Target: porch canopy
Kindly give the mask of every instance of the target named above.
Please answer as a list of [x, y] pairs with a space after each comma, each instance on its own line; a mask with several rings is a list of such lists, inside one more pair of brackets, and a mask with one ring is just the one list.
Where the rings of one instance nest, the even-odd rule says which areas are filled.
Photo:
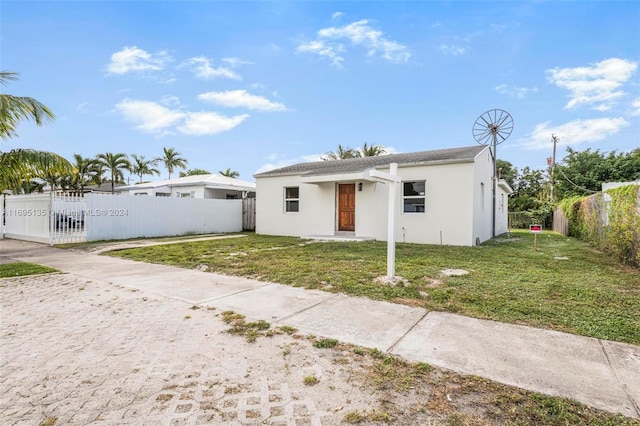
[[[303, 183], [316, 184], [330, 182], [349, 182], [361, 180], [376, 182], [387, 182], [388, 180], [383, 177], [383, 173], [372, 168], [357, 172], [323, 174], [305, 175], [301, 176], [301, 182]], [[384, 175], [388, 175], [388, 173], [384, 173]]]

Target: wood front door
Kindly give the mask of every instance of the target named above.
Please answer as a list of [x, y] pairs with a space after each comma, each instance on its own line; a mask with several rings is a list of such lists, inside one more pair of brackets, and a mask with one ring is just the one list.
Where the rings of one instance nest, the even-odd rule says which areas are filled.
[[355, 231], [355, 184], [338, 184], [338, 231]]

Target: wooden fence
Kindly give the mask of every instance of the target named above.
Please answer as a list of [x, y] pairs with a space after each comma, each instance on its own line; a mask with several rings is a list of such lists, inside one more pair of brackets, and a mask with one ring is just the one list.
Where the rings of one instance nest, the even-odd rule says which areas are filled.
[[569, 223], [568, 219], [565, 215], [559, 206], [553, 213], [553, 222], [552, 227], [553, 231], [557, 232], [568, 237], [569, 233]]
[[256, 198], [243, 198], [242, 211], [242, 224], [243, 230], [255, 231], [256, 213]]

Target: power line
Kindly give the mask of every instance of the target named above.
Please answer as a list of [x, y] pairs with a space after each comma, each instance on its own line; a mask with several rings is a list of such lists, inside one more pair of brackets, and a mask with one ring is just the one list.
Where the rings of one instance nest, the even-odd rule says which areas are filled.
[[590, 193], [597, 193], [600, 191], [594, 191], [578, 185], [572, 181], [566, 176], [562, 170], [562, 168], [558, 167], [557, 169], [568, 182], [577, 188]]

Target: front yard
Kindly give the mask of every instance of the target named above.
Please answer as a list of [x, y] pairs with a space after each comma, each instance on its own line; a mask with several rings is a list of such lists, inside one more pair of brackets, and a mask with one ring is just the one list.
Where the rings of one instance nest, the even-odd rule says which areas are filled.
[[[510, 237], [504, 236], [477, 247], [461, 247], [397, 244], [397, 275], [406, 278], [406, 284], [390, 285], [375, 279], [386, 274], [386, 242], [312, 242], [290, 237], [275, 237], [250, 234], [245, 238], [214, 240], [118, 251], [110, 254], [125, 258], [248, 277], [256, 279], [377, 299], [494, 320], [556, 330], [604, 339], [640, 344], [640, 271], [623, 266], [613, 258], [597, 251], [582, 242], [553, 233], [544, 233], [538, 237], [538, 251], [533, 251], [533, 236], [526, 231], [514, 231]], [[448, 277], [442, 274], [443, 269], [465, 269], [468, 275]]]

